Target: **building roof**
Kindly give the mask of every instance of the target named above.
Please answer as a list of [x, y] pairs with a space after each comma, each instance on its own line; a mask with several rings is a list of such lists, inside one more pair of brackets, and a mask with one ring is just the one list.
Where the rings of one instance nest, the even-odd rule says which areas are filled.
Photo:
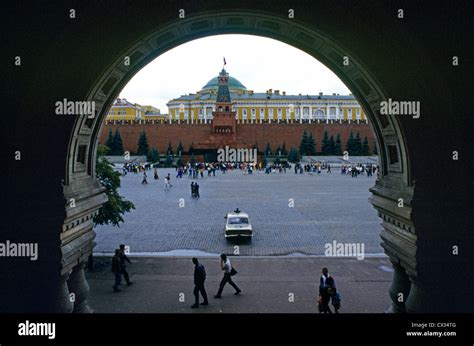
[[[234, 90], [247, 90], [247, 89], [240, 81], [233, 77], [229, 76], [228, 86], [231, 91]], [[201, 91], [199, 92], [204, 92], [212, 89], [213, 90], [217, 90], [218, 88], [218, 75], [210, 80], [203, 86]]]
[[[293, 100], [297, 101], [312, 100], [355, 100], [355, 96], [351, 95], [286, 95], [271, 93], [273, 94], [261, 93], [255, 93], [251, 94], [247, 93], [239, 94], [241, 93], [231, 93], [230, 94], [232, 101], [247, 100]], [[216, 99], [216, 94], [212, 94], [208, 92], [209, 93], [203, 93], [184, 95], [178, 98], [172, 100], [169, 102], [186, 101], [207, 101]]]

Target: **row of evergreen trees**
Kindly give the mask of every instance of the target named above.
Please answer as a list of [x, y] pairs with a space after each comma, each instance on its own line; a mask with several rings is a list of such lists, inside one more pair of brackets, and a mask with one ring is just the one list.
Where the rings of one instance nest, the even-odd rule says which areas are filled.
[[[150, 162], [154, 162], [158, 161], [160, 154], [156, 148], [150, 148], [146, 134], [143, 130], [139, 135], [137, 150], [135, 155], [146, 155]], [[105, 144], [109, 149], [108, 155], [119, 155], [119, 156], [124, 154], [123, 142], [120, 133], [117, 129], [114, 135], [110, 129], [109, 134]], [[166, 153], [167, 156], [173, 156], [174, 154], [173, 148], [170, 141]], [[185, 152], [182, 144], [180, 140], [176, 152], [179, 154]]]
[[[327, 131], [324, 132], [324, 136], [321, 145], [321, 149], [318, 153], [316, 146], [316, 140], [310, 132], [309, 136], [306, 130], [305, 130], [302, 136], [299, 148], [299, 155], [306, 155], [310, 156], [319, 155], [337, 155], [335, 156], [343, 155], [343, 150], [339, 132], [334, 139], [333, 135], [329, 136]], [[361, 133], [357, 132], [355, 138], [353, 132], [351, 132], [344, 150], [348, 151], [349, 155], [358, 156], [370, 155], [370, 150], [367, 135], [362, 142], [360, 134]], [[376, 147], [374, 142], [373, 149], [373, 153], [376, 154]]]

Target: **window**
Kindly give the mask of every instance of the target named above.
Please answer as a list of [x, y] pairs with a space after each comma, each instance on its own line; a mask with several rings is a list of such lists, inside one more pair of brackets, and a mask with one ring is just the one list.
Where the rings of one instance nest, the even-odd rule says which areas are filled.
[[251, 112], [252, 119], [255, 119], [256, 117], [256, 110], [257, 109], [253, 108], [252, 107]]
[[85, 145], [79, 145], [77, 155], [77, 160], [76, 160], [78, 163], [85, 164], [86, 156], [86, 152], [87, 146]]
[[282, 109], [280, 108], [278, 108], [277, 112], [279, 120], [280, 119], [282, 118]]
[[247, 109], [244, 108], [242, 112], [243, 118], [247, 118]]
[[260, 118], [263, 119], [264, 117], [265, 112], [264, 114], [264, 108], [260, 108]]

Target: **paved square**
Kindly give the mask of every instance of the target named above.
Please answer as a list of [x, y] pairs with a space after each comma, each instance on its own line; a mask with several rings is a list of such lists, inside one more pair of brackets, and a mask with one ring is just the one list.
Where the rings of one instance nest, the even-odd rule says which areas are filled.
[[[321, 175], [296, 174], [291, 170], [285, 174], [256, 172], [252, 175], [245, 175], [240, 171], [229, 171], [224, 175], [218, 170], [214, 176], [196, 179], [200, 187], [200, 199], [191, 199], [190, 186], [192, 179], [185, 177], [177, 180], [175, 169], [158, 169], [160, 180], [153, 180], [153, 171], [147, 171], [149, 185], [141, 185], [142, 173], [130, 173], [123, 177], [120, 193], [135, 204], [136, 209], [124, 216], [125, 222], [118, 227], [108, 225], [96, 227], [96, 253], [111, 253], [121, 243], [129, 245], [131, 253], [161, 253], [176, 250], [198, 250], [209, 254], [234, 253], [234, 244], [224, 238], [224, 214], [237, 208], [248, 213], [254, 230], [253, 240], [249, 243], [237, 243], [241, 256], [294, 255], [324, 255], [325, 243], [363, 243], [367, 254], [383, 254], [380, 244], [380, 220], [368, 200], [370, 193], [368, 189], [375, 184], [375, 177], [360, 176], [356, 178], [340, 174], [339, 169], [333, 168], [332, 175], [323, 171]], [[173, 186], [170, 191], [164, 191], [164, 176], [171, 172]], [[294, 207], [289, 207], [290, 199], [294, 199]], [[180, 208], [180, 199], [184, 199], [184, 206]]]

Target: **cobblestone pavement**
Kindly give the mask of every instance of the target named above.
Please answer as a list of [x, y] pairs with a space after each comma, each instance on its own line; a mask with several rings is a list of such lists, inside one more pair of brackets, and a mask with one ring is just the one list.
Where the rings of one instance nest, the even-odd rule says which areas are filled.
[[[259, 256], [270, 255], [324, 255], [326, 243], [362, 243], [366, 254], [382, 254], [379, 235], [381, 229], [380, 220], [368, 200], [370, 187], [374, 185], [375, 178], [363, 175], [356, 178], [340, 174], [336, 169], [330, 175], [325, 172], [320, 175], [296, 174], [292, 171], [285, 174], [256, 172], [252, 175], [243, 175], [239, 170], [223, 174], [218, 171], [214, 177], [205, 176], [196, 180], [200, 186], [200, 199], [192, 199], [190, 195], [191, 178], [177, 179], [175, 169], [159, 169], [159, 180], [155, 181], [152, 172], [148, 172], [148, 185], [141, 185], [142, 175], [130, 173], [123, 177], [120, 193], [135, 204], [136, 209], [124, 216], [125, 222], [118, 227], [108, 225], [96, 227], [96, 253], [112, 253], [119, 243], [129, 244], [131, 253], [160, 253], [176, 250], [197, 250], [212, 254], [224, 252], [233, 253], [237, 244], [241, 255]], [[252, 242], [236, 243], [228, 242], [224, 237], [224, 214], [237, 208], [248, 213], [254, 230], [254, 236]], [[164, 175], [171, 173], [173, 186], [169, 192], [164, 190]], [[184, 206], [180, 208], [180, 199], [184, 199]], [[294, 199], [294, 207], [290, 207], [290, 199]]]
[[205, 266], [207, 274], [205, 285], [210, 305], [196, 309], [189, 308], [194, 303], [193, 290], [193, 273], [194, 267], [189, 257], [171, 257], [159, 258], [131, 257], [132, 261], [127, 267], [133, 286], [122, 285], [120, 293], [113, 293], [112, 288], [114, 278], [110, 270], [110, 257], [96, 257], [93, 272], [85, 271], [90, 288], [88, 303], [95, 313], [316, 313], [320, 271], [323, 266], [327, 266], [336, 283], [341, 299], [341, 313], [382, 313], [387, 310], [391, 303], [388, 292], [393, 274], [388, 258], [369, 258], [362, 260], [339, 258], [307, 257], [303, 258], [281, 257], [231, 257], [232, 264], [239, 272], [233, 279], [242, 291], [242, 295], [234, 296], [234, 291], [229, 285], [225, 286], [221, 299], [214, 299], [222, 275], [218, 258], [200, 258], [200, 262]]

